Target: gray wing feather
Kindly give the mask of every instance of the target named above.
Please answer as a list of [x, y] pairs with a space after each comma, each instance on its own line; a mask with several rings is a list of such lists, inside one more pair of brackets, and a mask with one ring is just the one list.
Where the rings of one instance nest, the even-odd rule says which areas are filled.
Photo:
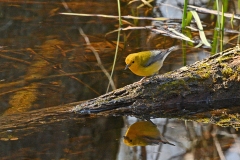
[[179, 47], [177, 46], [172, 46], [174, 47], [170, 47], [169, 49], [163, 50], [165, 49], [159, 50], [153, 50], [151, 51], [153, 55], [148, 61], [145, 66], [145, 67], [149, 66], [157, 61], [162, 60], [163, 62], [168, 55], [170, 53], [174, 50], [175, 50]]

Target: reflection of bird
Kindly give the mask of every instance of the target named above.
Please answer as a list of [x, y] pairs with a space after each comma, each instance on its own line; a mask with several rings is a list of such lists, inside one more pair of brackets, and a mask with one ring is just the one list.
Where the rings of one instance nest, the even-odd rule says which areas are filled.
[[129, 68], [134, 74], [141, 76], [151, 76], [157, 73], [161, 68], [165, 59], [171, 51], [178, 49], [178, 46], [174, 46], [170, 48], [165, 50], [159, 50], [145, 51], [137, 53], [130, 54], [126, 57], [125, 61], [126, 63], [126, 67], [125, 69]]
[[167, 141], [161, 134], [156, 125], [148, 121], [140, 121], [142, 122], [137, 122], [131, 125], [128, 129], [124, 137], [124, 143], [129, 146], [142, 146], [158, 144], [161, 142], [161, 143], [168, 144], [175, 146], [175, 145]]

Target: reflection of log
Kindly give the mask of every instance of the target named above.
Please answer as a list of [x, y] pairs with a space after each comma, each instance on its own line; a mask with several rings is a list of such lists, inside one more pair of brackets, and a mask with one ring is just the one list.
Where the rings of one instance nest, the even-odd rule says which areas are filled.
[[[4, 116], [1, 118], [0, 135], [0, 159], [62, 159], [58, 157], [63, 157], [66, 159], [82, 159], [86, 160], [99, 159], [116, 159], [119, 143], [116, 139], [121, 139], [121, 129], [123, 126], [123, 117], [110, 117], [90, 118], [82, 117], [76, 114], [70, 113], [66, 109], [58, 107], [53, 107], [49, 109], [42, 109], [38, 111], [34, 111], [18, 115]], [[7, 124], [2, 123], [3, 121], [9, 123]]]
[[[228, 52], [217, 54], [207, 59], [179, 69], [175, 71], [161, 75], [153, 77], [142, 82], [138, 82], [113, 91], [94, 99], [82, 103], [73, 109], [74, 112], [78, 112], [86, 114], [95, 113], [106, 115], [130, 115], [148, 117], [170, 117], [175, 118], [179, 117], [184, 118], [198, 119], [200, 118], [221, 124], [226, 124], [230, 123], [235, 126], [239, 123], [237, 114], [240, 103], [240, 59], [239, 48], [236, 47]], [[16, 126], [24, 127], [26, 123], [30, 123], [38, 125], [45, 125], [45, 124], [67, 119], [74, 114], [68, 112], [77, 103], [69, 104], [69, 105], [34, 111], [17, 115], [4, 116], [0, 118], [0, 131], [6, 129]], [[41, 119], [47, 119], [51, 116], [50, 120], [44, 123], [40, 123]], [[220, 121], [222, 117], [225, 117], [224, 121]]]

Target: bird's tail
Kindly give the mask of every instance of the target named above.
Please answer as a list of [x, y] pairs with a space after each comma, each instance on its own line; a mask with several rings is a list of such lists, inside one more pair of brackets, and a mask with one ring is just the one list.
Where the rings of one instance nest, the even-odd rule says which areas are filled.
[[175, 45], [177, 46], [173, 46], [169, 48], [167, 52], [171, 52], [176, 50], [179, 49], [179, 45]]
[[165, 59], [171, 52], [176, 50], [179, 49], [179, 45], [175, 45], [177, 46], [173, 46], [165, 50], [165, 51], [162, 56], [163, 56], [163, 62]]
[[175, 146], [175, 145], [169, 142], [161, 135], [160, 134], [160, 139], [161, 137], [160, 142], [162, 142], [164, 144], [168, 144], [174, 146]]

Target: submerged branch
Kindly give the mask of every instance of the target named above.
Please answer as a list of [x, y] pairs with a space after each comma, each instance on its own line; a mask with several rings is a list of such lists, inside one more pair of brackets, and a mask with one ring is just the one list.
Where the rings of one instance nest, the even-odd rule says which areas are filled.
[[[110, 18], [118, 19], [120, 17], [118, 16], [110, 15], [96, 14], [92, 14], [76, 13], [58, 13], [63, 15], [78, 16], [86, 16], [95, 17]], [[155, 18], [149, 17], [139, 17], [133, 16], [127, 15], [129, 16], [121, 16], [121, 18], [130, 19], [146, 20], [150, 20], [163, 21], [167, 20], [170, 18], [160, 17]]]
[[188, 5], [188, 7], [194, 9], [199, 12], [212, 14], [217, 15], [222, 15], [220, 16], [224, 15], [222, 16], [229, 18], [240, 19], [240, 16], [236, 14], [228, 13], [224, 13], [223, 15], [223, 13], [216, 10], [213, 10], [205, 8], [195, 6], [191, 5]]

